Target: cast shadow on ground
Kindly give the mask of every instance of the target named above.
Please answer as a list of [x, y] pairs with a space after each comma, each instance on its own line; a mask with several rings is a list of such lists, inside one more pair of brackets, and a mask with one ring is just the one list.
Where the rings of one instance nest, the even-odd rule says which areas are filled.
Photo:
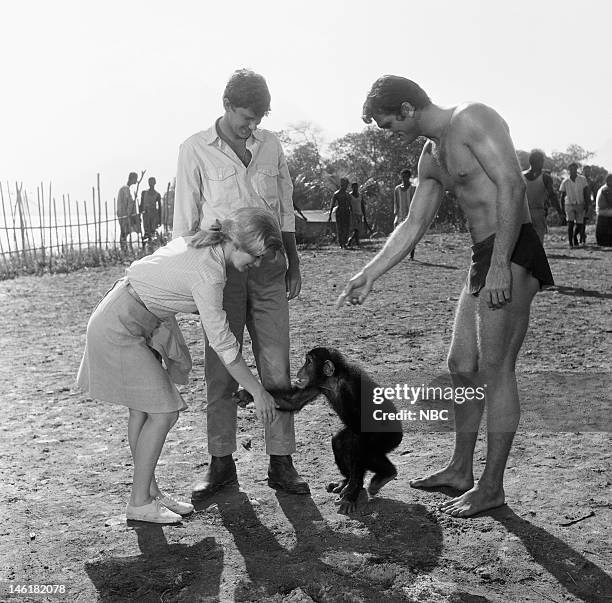
[[451, 270], [459, 270], [460, 268], [450, 265], [426, 262], [416, 259], [418, 260], [414, 260], [415, 264], [422, 266], [434, 267], [446, 269]]
[[160, 525], [135, 522], [128, 522], [128, 526], [133, 528], [136, 533], [141, 555], [105, 558], [85, 564], [85, 568], [99, 595], [99, 601], [109, 603], [139, 601], [159, 601], [181, 591], [197, 593], [202, 601], [218, 601], [224, 558], [223, 548], [210, 536], [193, 545], [168, 544], [163, 529]]
[[592, 290], [586, 290], [582, 288], [578, 287], [566, 286], [561, 285], [557, 285], [551, 288], [547, 291], [556, 292], [565, 295], [583, 297], [589, 297], [603, 299], [612, 299], [612, 293], [606, 293], [598, 291]]
[[[325, 520], [311, 497], [277, 494], [277, 499], [284, 514], [291, 524], [295, 535], [295, 544], [290, 548], [279, 543], [274, 533], [259, 520], [247, 495], [242, 492], [222, 504], [218, 503], [222, 522], [230, 533], [245, 563], [247, 576], [237, 587], [234, 596], [235, 601], [270, 597], [277, 593], [286, 594], [300, 587], [315, 600], [334, 600], [338, 598], [360, 600], [380, 600], [381, 592], [390, 588], [399, 570], [429, 571], [437, 565], [442, 547], [442, 531], [422, 505], [411, 505], [385, 499], [372, 499], [362, 514], [350, 516], [368, 529], [368, 535], [355, 534], [352, 530], [334, 531]], [[388, 564], [380, 572], [381, 564]]]
[[508, 506], [505, 505], [486, 514], [502, 524], [509, 533], [513, 533], [520, 538], [524, 546], [535, 562], [540, 565], [553, 576], [560, 584], [577, 598], [590, 603], [609, 601], [612, 590], [612, 578], [599, 567], [581, 555], [567, 544], [540, 527], [534, 525], [515, 514]]
[[[236, 587], [233, 601], [266, 599], [278, 593], [282, 595], [300, 588], [316, 600], [329, 599], [379, 600], [382, 591], [389, 591], [398, 572], [427, 572], [436, 567], [442, 548], [442, 530], [424, 507], [382, 498], [374, 498], [357, 514], [351, 516], [358, 524], [351, 522], [351, 529], [332, 529], [310, 496], [295, 496], [278, 493], [277, 499], [284, 516], [270, 518], [271, 523], [290, 521], [292, 530], [285, 525], [278, 528], [282, 538], [290, 535], [292, 544], [280, 543], [273, 530], [261, 522], [248, 495], [236, 487], [223, 490], [196, 506], [197, 511], [214, 505], [222, 524], [230, 534], [245, 566], [246, 574]], [[168, 544], [162, 526], [127, 522], [135, 530], [141, 554], [123, 557], [100, 558], [86, 563], [85, 568], [102, 602], [179, 600], [219, 601], [221, 580], [225, 559], [223, 547], [211, 536], [193, 545]], [[404, 600], [400, 592], [387, 600]], [[185, 521], [198, 521], [196, 515]]]
[[602, 259], [598, 257], [586, 256], [580, 256], [561, 253], [562, 254], [550, 254], [546, 253], [548, 260], [562, 260], [583, 261], [587, 261], [591, 262], [595, 261], [599, 261]]

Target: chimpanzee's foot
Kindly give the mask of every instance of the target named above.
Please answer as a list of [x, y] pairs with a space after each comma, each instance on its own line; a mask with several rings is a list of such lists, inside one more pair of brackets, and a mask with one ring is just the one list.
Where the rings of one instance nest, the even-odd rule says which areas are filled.
[[339, 494], [345, 487], [349, 480], [345, 479], [338, 482], [330, 482], [326, 487], [327, 492], [329, 492]]
[[376, 474], [372, 477], [369, 485], [367, 490], [369, 494], [373, 496], [377, 494], [385, 484], [395, 479], [397, 475], [397, 471], [394, 471], [394, 473], [387, 475]]
[[460, 496], [446, 502], [439, 506], [439, 510], [454, 517], [469, 517], [484, 511], [501, 506], [505, 503], [505, 495], [503, 489], [490, 489], [486, 487], [481, 487], [478, 484]]
[[450, 487], [460, 491], [466, 491], [473, 487], [474, 483], [472, 472], [468, 474], [446, 467], [446, 468], [434, 473], [429, 476], [421, 478], [417, 478], [409, 481], [409, 485], [413, 488], [425, 488]]
[[349, 514], [354, 513], [357, 509], [368, 501], [368, 496], [364, 488], [361, 488], [356, 495], [352, 494], [341, 496], [333, 503], [338, 506], [338, 514]]

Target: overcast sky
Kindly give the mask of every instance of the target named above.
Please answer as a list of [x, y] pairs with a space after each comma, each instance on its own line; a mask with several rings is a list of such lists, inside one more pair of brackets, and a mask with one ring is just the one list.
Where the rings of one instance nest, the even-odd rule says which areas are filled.
[[327, 141], [364, 127], [359, 117], [365, 94], [376, 77], [389, 72], [416, 80], [437, 104], [450, 105], [473, 99], [492, 105], [508, 122], [517, 149], [564, 150], [571, 142], [598, 152], [601, 165], [612, 170], [612, 5], [609, 0], [566, 1], [392, 0], [385, 2], [311, 0], [307, 2], [167, 0], [39, 1], [22, 0], [0, 4], [0, 61], [3, 80], [0, 101], [0, 180], [23, 183], [34, 196], [36, 183], [52, 181], [55, 194], [69, 193], [72, 199], [90, 199], [97, 172], [101, 172], [102, 196], [110, 202], [131, 169], [155, 176], [162, 191], [173, 177], [179, 144], [190, 135], [209, 126], [222, 112], [221, 93], [233, 69], [248, 66], [266, 76], [272, 96], [272, 111], [261, 126], [276, 131], [304, 119], [320, 127]]

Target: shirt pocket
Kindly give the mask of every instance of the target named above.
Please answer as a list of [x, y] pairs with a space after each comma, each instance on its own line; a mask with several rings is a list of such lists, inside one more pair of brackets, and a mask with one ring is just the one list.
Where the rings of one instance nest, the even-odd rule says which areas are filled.
[[239, 198], [239, 192], [236, 174], [236, 168], [233, 166], [223, 166], [219, 167], [211, 167], [206, 170], [204, 176], [206, 190], [205, 191], [205, 196], [211, 205], [225, 204], [230, 199]]
[[266, 201], [277, 201], [279, 197], [278, 190], [278, 181], [279, 171], [278, 167], [270, 164], [266, 164], [257, 166], [254, 179], [255, 188], [258, 194]]

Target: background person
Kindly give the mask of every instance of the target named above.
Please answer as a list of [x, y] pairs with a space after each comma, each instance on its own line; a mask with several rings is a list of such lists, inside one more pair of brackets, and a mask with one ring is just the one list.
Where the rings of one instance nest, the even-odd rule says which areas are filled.
[[567, 218], [567, 227], [568, 239], [570, 248], [577, 247], [580, 243], [578, 238], [582, 230], [585, 213], [588, 207], [590, 191], [586, 178], [578, 173], [578, 164], [572, 163], [568, 166], [569, 176], [564, 179], [560, 186], [560, 202], [564, 205]]
[[612, 173], [606, 176], [605, 184], [599, 190], [596, 197], [597, 220], [596, 223], [596, 239], [597, 245], [609, 247], [612, 247]]
[[126, 185], [124, 185], [118, 190], [116, 211], [120, 229], [120, 243], [121, 249], [125, 250], [127, 245], [127, 237], [133, 232], [140, 234], [140, 220], [135, 200], [131, 192], [130, 187], [138, 182], [138, 174], [130, 171]]
[[333, 194], [332, 201], [330, 208], [328, 222], [331, 222], [333, 213], [335, 208], [335, 216], [337, 236], [337, 242], [342, 249], [346, 247], [351, 220], [351, 211], [350, 213], [351, 201], [350, 196], [347, 190], [349, 182], [347, 178], [342, 177], [340, 181], [340, 188]]
[[[405, 220], [408, 215], [410, 206], [415, 190], [415, 188], [411, 181], [412, 174], [410, 169], [406, 168], [400, 172], [400, 175], [402, 182], [394, 188], [394, 229], [402, 222]], [[410, 260], [414, 259], [415, 248], [410, 253]]]
[[582, 170], [582, 173], [586, 180], [589, 188], [587, 205], [585, 209], [585, 213], [579, 237], [582, 245], [586, 245], [586, 227], [589, 222], [595, 218], [596, 209], [595, 205], [597, 189], [596, 184], [592, 176], [591, 165], [585, 165]]
[[142, 191], [141, 198], [140, 209], [143, 219], [143, 238], [150, 241], [155, 236], [157, 228], [161, 225], [161, 194], [155, 190], [156, 179], [152, 177], [148, 179], [149, 189]]
[[543, 170], [545, 155], [540, 149], [533, 149], [529, 156], [529, 160], [530, 168], [523, 173], [525, 180], [526, 188], [526, 192], [532, 224], [542, 244], [544, 240], [544, 236], [547, 231], [546, 218], [548, 212], [548, 208], [552, 203], [558, 208], [558, 202], [554, 190], [552, 178], [549, 174], [544, 173]]
[[351, 234], [347, 242], [347, 247], [351, 247], [354, 242], [358, 248], [360, 245], [360, 234], [365, 218], [365, 207], [363, 199], [359, 192], [359, 186], [357, 182], [351, 183], [350, 204]]

